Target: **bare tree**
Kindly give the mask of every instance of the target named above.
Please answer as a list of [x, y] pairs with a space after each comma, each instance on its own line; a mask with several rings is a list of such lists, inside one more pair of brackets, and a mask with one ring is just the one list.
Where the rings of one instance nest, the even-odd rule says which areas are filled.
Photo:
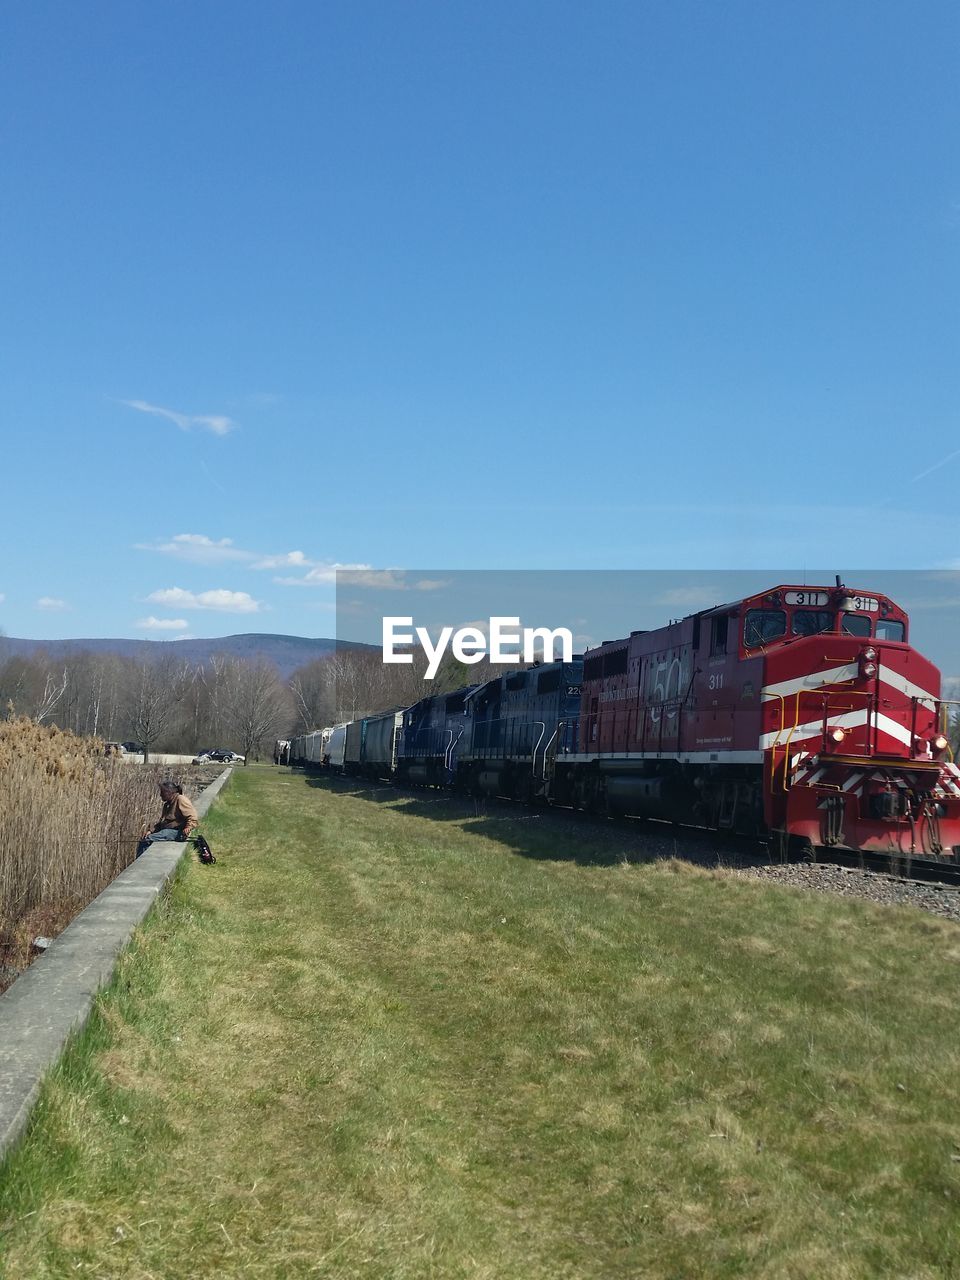
[[[326, 705], [333, 708], [332, 718], [304, 726], [313, 728], [337, 721], [352, 720], [364, 715], [412, 705], [424, 697], [447, 692], [483, 681], [498, 673], [485, 658], [481, 664], [460, 663], [448, 655], [433, 680], [426, 680], [427, 658], [421, 649], [414, 649], [411, 663], [383, 664], [380, 653], [364, 649], [343, 649], [322, 662], [331, 697]], [[298, 690], [295, 678], [293, 688], [296, 697]], [[306, 718], [298, 703], [302, 719]]]
[[49, 718], [63, 697], [68, 686], [68, 673], [65, 666], [61, 673], [54, 675], [51, 671], [46, 674], [44, 686], [32, 718], [36, 724], [41, 724], [44, 720]]
[[294, 702], [300, 727], [307, 732], [333, 723], [336, 717], [334, 686], [334, 669], [329, 658], [318, 658], [298, 669], [291, 677], [288, 685]]
[[274, 666], [262, 659], [255, 662], [239, 660], [233, 663], [230, 673], [227, 713], [234, 740], [238, 743], [247, 761], [252, 756], [259, 758], [264, 739], [273, 740], [288, 730], [294, 718], [289, 691], [285, 689]]
[[149, 752], [165, 733], [173, 720], [178, 705], [185, 696], [194, 675], [193, 669], [184, 664], [179, 664], [172, 658], [165, 658], [157, 662], [144, 662], [136, 664], [130, 698], [129, 717], [137, 740], [143, 749], [145, 763], [149, 758]]
[[18, 714], [29, 714], [31, 719], [42, 687], [42, 678], [37, 664], [28, 658], [20, 657], [10, 657], [0, 669], [0, 698], [11, 716]]

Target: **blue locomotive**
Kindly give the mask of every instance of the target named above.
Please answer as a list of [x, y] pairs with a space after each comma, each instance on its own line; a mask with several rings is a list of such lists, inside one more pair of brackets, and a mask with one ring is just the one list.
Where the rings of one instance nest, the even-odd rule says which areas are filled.
[[[583, 669], [583, 659], [576, 656], [569, 662], [553, 662], [513, 671], [478, 685], [426, 697], [406, 709], [365, 717], [329, 730], [321, 763], [337, 770], [372, 777], [391, 777], [412, 785], [452, 787], [475, 794], [511, 796], [529, 801], [548, 797], [556, 763], [575, 751]], [[290, 763], [308, 766], [316, 762], [310, 734], [291, 742]]]

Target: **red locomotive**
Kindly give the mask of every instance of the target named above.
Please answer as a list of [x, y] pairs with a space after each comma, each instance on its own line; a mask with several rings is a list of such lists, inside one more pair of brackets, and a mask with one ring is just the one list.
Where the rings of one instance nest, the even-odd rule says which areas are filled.
[[749, 832], [766, 829], [799, 842], [952, 859], [960, 845], [960, 771], [949, 757], [938, 669], [909, 646], [907, 614], [883, 594], [850, 590], [838, 581], [834, 588], [786, 585], [600, 646], [585, 655], [580, 716], [573, 750], [554, 757], [550, 791], [556, 799], [603, 812], [645, 815]]

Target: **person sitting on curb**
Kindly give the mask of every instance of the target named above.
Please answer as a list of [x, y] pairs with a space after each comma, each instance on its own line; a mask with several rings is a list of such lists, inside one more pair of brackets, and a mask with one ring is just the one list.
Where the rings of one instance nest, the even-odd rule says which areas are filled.
[[182, 789], [174, 782], [162, 782], [159, 788], [163, 805], [160, 819], [151, 832], [145, 834], [138, 844], [136, 855], [138, 859], [154, 841], [185, 841], [198, 824], [198, 815], [192, 802], [182, 794]]

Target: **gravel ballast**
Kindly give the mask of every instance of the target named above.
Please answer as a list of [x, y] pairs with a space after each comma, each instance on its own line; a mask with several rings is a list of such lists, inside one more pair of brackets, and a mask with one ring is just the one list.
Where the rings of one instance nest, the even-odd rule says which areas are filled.
[[951, 887], [940, 887], [927, 882], [907, 881], [875, 873], [823, 863], [787, 863], [744, 867], [734, 873], [746, 877], [768, 880], [806, 890], [864, 899], [886, 906], [911, 906], [949, 920], [960, 922], [960, 891]]

